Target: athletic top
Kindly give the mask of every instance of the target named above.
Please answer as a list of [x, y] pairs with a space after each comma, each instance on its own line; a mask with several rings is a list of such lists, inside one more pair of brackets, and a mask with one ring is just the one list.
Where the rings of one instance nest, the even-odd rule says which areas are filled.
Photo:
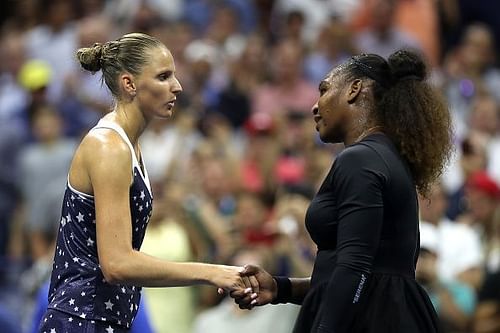
[[[140, 300], [140, 287], [110, 284], [106, 282], [99, 264], [96, 237], [95, 210], [94, 197], [76, 190], [70, 185], [69, 176], [64, 197], [49, 292], [49, 308], [57, 310], [86, 319], [109, 322], [129, 328], [137, 312]], [[148, 176], [145, 167], [143, 175], [136, 157], [133, 147], [123, 129], [116, 124], [102, 119], [92, 130], [98, 128], [108, 128], [116, 131], [129, 146], [132, 156], [132, 164], [133, 182], [130, 188], [130, 202], [132, 233], [132, 245], [135, 250], [139, 250], [142, 243], [152, 210], [152, 195]]]
[[397, 150], [388, 137], [380, 133], [375, 133], [345, 148], [338, 156], [306, 213], [306, 227], [318, 249], [311, 280], [311, 287], [303, 302], [294, 332], [320, 332], [351, 333], [355, 332], [416, 333], [431, 333], [437, 330], [437, 317], [429, 297], [415, 280], [415, 267], [419, 249], [418, 208], [416, 188], [406, 162], [400, 156]]

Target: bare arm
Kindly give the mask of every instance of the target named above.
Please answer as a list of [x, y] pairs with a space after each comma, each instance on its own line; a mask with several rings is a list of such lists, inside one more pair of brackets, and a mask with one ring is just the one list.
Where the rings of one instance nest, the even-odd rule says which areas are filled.
[[84, 168], [87, 172], [94, 196], [96, 213], [96, 222], [97, 244], [100, 265], [105, 278], [110, 283], [155, 287], [184, 286], [196, 284], [210, 284], [229, 290], [245, 287], [239, 275], [239, 268], [236, 267], [198, 263], [182, 263], [170, 262], [150, 256], [132, 248], [132, 235], [131, 216], [129, 198], [129, 190], [132, 180], [132, 159], [129, 148], [116, 133], [109, 131], [99, 131], [89, 137], [81, 144], [86, 146], [82, 150]]

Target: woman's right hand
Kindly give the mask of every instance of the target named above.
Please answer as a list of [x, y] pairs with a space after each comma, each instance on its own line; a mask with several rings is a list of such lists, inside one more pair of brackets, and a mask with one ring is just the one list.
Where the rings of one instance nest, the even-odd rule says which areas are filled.
[[211, 283], [219, 288], [219, 293], [226, 292], [232, 292], [236, 291], [243, 294], [248, 294], [252, 292], [253, 288], [258, 288], [258, 284], [256, 279], [241, 275], [245, 267], [218, 265], [214, 266], [217, 268], [212, 277]]

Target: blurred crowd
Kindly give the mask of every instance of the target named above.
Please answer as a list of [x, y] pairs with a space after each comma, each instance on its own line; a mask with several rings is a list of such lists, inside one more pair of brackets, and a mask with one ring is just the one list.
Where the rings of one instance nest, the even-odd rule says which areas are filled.
[[[47, 290], [68, 167], [78, 141], [114, 103], [99, 75], [82, 71], [75, 59], [75, 49], [110, 40], [130, 31], [146, 32], [162, 40], [174, 56], [177, 74], [184, 90], [178, 98], [173, 119], [155, 120], [143, 135], [141, 146], [154, 191], [154, 213], [141, 250], [167, 260], [196, 261], [241, 265], [255, 262], [274, 274], [309, 277], [316, 250], [303, 225], [306, 207], [343, 145], [325, 145], [317, 137], [310, 110], [318, 97], [318, 85], [331, 68], [357, 53], [377, 53], [386, 57], [398, 48], [413, 48], [424, 54], [432, 69], [429, 80], [441, 89], [448, 101], [454, 124], [455, 153], [443, 175], [427, 198], [419, 198], [421, 219], [421, 251], [417, 267], [417, 279], [426, 287], [437, 310], [444, 332], [500, 333], [500, 76], [498, 52], [500, 48], [500, 2], [493, 0], [153, 0], [20, 0], [2, 2], [0, 34], [0, 332], [35, 332], [42, 307], [46, 306]], [[290, 332], [299, 307], [292, 305], [267, 306], [244, 312], [210, 287], [188, 287], [144, 290], [141, 310], [152, 332]]]

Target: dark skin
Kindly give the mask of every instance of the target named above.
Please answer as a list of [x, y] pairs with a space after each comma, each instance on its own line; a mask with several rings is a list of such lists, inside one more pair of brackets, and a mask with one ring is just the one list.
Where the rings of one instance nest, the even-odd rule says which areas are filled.
[[[382, 126], [377, 126], [369, 117], [373, 99], [370, 87], [371, 80], [355, 79], [346, 83], [340, 68], [331, 71], [319, 86], [320, 97], [311, 110], [316, 124], [316, 128], [322, 141], [330, 143], [338, 143], [342, 141], [345, 145], [349, 145], [360, 140], [367, 135], [380, 130]], [[245, 276], [254, 276], [259, 283], [258, 292], [254, 287], [254, 294], [245, 294], [241, 291], [236, 291], [229, 293], [241, 309], [251, 309], [255, 306], [261, 306], [271, 303], [277, 296], [277, 285], [271, 274], [257, 266], [247, 264], [241, 274]], [[300, 305], [309, 290], [311, 278], [291, 278], [292, 292], [290, 302]]]

